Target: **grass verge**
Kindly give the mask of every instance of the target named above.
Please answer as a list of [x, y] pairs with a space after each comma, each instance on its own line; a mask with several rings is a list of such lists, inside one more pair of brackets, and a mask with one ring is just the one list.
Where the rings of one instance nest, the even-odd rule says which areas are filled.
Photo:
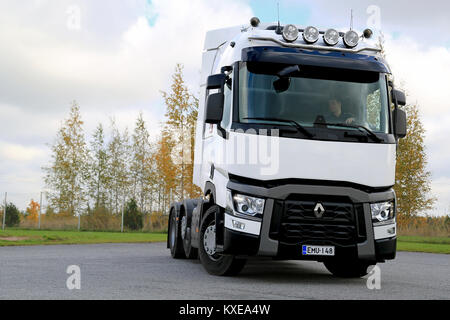
[[397, 250], [402, 251], [418, 252], [435, 253], [446, 254], [450, 254], [450, 237], [432, 237], [410, 236], [399, 236], [397, 243]]
[[[166, 241], [167, 237], [167, 233], [155, 233], [133, 232], [122, 233], [118, 232], [60, 231], [34, 230], [12, 229], [4, 231], [0, 231], [0, 246], [50, 245], [61, 244], [87, 244], [110, 243], [139, 243], [162, 242]], [[410, 236], [398, 236], [397, 249], [400, 251], [423, 252], [433, 253], [450, 254], [450, 237], [432, 237]]]
[[131, 232], [124, 233], [114, 232], [62, 231], [30, 230], [6, 230], [4, 231], [0, 231], [0, 246], [15, 246], [38, 245], [72, 244], [87, 244], [110, 243], [137, 243], [164, 242], [167, 238], [167, 234], [163, 233], [153, 233]]

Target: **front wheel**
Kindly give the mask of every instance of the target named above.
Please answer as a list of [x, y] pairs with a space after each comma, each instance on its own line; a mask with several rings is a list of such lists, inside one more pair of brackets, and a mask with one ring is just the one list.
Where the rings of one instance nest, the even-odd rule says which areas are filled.
[[216, 212], [222, 209], [218, 206], [215, 205], [207, 210], [201, 223], [200, 234], [199, 257], [202, 264], [208, 273], [219, 276], [230, 276], [237, 275], [243, 268], [245, 266], [246, 260], [229, 255], [221, 255], [216, 252], [216, 237], [215, 220]]
[[368, 267], [373, 264], [361, 261], [355, 260], [350, 261], [340, 260], [330, 260], [324, 262], [325, 267], [331, 272], [334, 276], [344, 278], [360, 278], [368, 274]]

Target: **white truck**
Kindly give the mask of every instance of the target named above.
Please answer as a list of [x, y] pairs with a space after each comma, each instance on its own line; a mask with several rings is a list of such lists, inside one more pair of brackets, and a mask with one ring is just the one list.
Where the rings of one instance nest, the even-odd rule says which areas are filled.
[[171, 204], [167, 245], [173, 258], [199, 258], [205, 270], [214, 275], [237, 275], [248, 259], [255, 257], [278, 259], [312, 260], [322, 262], [333, 275], [340, 277], [360, 277], [366, 275], [368, 266], [396, 258], [396, 197], [394, 191], [397, 142], [406, 135], [406, 113], [398, 108], [406, 103], [404, 93], [394, 89], [389, 77], [391, 72], [378, 47], [370, 44], [371, 30], [367, 29], [361, 34], [351, 30], [344, 33], [334, 29], [320, 30], [312, 26], [304, 28], [296, 25], [264, 24], [252, 17], [248, 26], [209, 31], [206, 35], [201, 74], [201, 95], [195, 141], [194, 183], [202, 189], [203, 198], [186, 200]]

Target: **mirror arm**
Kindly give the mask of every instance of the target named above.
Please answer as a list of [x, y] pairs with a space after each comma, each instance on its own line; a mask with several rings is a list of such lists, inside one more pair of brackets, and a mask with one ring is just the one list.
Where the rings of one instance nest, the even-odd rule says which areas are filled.
[[398, 101], [396, 96], [394, 92], [395, 90], [394, 84], [392, 80], [388, 81], [388, 85], [391, 86], [392, 90], [392, 95], [395, 109], [398, 109]]
[[221, 73], [224, 74], [227, 72], [231, 72], [233, 69], [233, 67], [231, 66], [223, 66], [221, 69]]
[[394, 94], [394, 105], [395, 109], [393, 122], [394, 124], [394, 133], [395, 139], [397, 140], [397, 144], [398, 146], [398, 141], [399, 139], [397, 135], [397, 110], [399, 109], [398, 106], [398, 102]]

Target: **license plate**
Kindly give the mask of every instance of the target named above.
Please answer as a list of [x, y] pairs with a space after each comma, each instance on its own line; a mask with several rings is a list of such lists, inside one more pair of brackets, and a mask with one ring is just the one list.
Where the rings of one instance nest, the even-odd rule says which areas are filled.
[[335, 247], [333, 246], [317, 246], [303, 245], [302, 248], [302, 254], [305, 255], [325, 256], [334, 256], [335, 254]]

